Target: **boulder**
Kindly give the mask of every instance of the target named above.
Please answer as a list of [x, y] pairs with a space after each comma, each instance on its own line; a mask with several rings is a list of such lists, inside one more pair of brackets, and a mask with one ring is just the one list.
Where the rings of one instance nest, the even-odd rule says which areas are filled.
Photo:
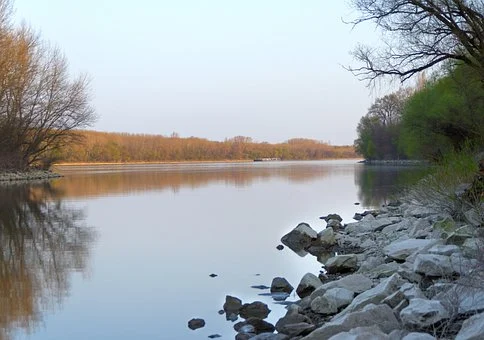
[[327, 225], [326, 227], [327, 229], [338, 230], [343, 227], [342, 226], [341, 221], [340, 221], [336, 219], [330, 219], [327, 221]]
[[388, 335], [384, 333], [375, 325], [368, 327], [358, 327], [351, 330], [347, 332], [342, 332], [336, 335], [332, 336], [329, 340], [366, 340], [370, 339], [375, 340], [392, 340]]
[[301, 223], [290, 232], [281, 238], [281, 242], [295, 252], [300, 253], [310, 246], [312, 242], [318, 238], [317, 232], [313, 229], [306, 223]]
[[440, 277], [451, 276], [455, 272], [452, 266], [449, 256], [444, 255], [426, 254], [418, 254], [415, 259], [413, 268], [416, 273], [422, 274], [426, 276]]
[[292, 332], [294, 328], [292, 325], [298, 324], [305, 323], [309, 325], [312, 325], [311, 319], [305, 315], [289, 310], [284, 317], [280, 318], [276, 324], [275, 326], [276, 330], [280, 333], [288, 334], [288, 335]]
[[342, 222], [342, 219], [340, 215], [334, 213], [332, 214], [328, 214], [327, 216], [323, 216], [319, 218], [322, 219], [326, 221], [327, 222], [331, 220], [337, 220], [338, 222]]
[[455, 339], [456, 340], [475, 340], [484, 339], [484, 313], [480, 313], [482, 314], [477, 314], [471, 317], [464, 322], [460, 330]]
[[344, 332], [348, 332], [352, 329], [360, 327], [376, 326], [385, 333], [388, 333], [393, 330], [400, 328], [399, 323], [390, 307], [386, 305], [376, 305], [370, 304], [361, 310], [347, 314], [339, 318], [335, 318], [330, 322], [326, 323], [322, 326], [300, 340], [315, 340], [328, 339], [335, 335]]
[[464, 281], [458, 284], [455, 284], [450, 288], [436, 295], [433, 299], [442, 303], [447, 309], [452, 311], [456, 310], [460, 314], [469, 314], [484, 311], [484, 290], [481, 279], [479, 279], [474, 282]]
[[333, 288], [326, 291], [323, 296], [319, 296], [312, 300], [311, 304], [311, 308], [314, 312], [327, 315], [337, 313], [340, 308], [348, 306], [352, 301], [354, 297], [354, 292], [344, 288]]
[[336, 244], [336, 241], [335, 234], [332, 228], [326, 228], [319, 232], [318, 235], [318, 241], [321, 245], [323, 247], [330, 247]]
[[281, 334], [266, 333], [262, 333], [250, 338], [252, 340], [288, 340], [289, 338], [288, 336]]
[[199, 318], [195, 318], [188, 321], [188, 328], [192, 329], [190, 330], [195, 330], [197, 329], [202, 328], [205, 326], [205, 322], [203, 319]]
[[359, 234], [369, 232], [377, 232], [390, 225], [397, 223], [399, 223], [402, 219], [398, 217], [393, 217], [375, 218], [371, 215], [366, 215], [361, 221], [349, 224], [345, 226], [345, 231], [350, 234]]
[[337, 317], [356, 311], [360, 310], [367, 305], [372, 304], [378, 304], [397, 290], [401, 284], [401, 277], [397, 274], [393, 274], [392, 276], [382, 281], [379, 285], [362, 293], [354, 298], [350, 305], [343, 310]]
[[479, 227], [484, 225], [484, 203], [482, 203], [480, 208], [474, 208], [467, 210], [464, 214], [464, 215], [466, 219], [471, 225], [475, 227]]
[[271, 324], [259, 318], [256, 318], [252, 317], [242, 322], [239, 322], [234, 325], [234, 329], [238, 332], [248, 325], [252, 326], [255, 334], [268, 333], [273, 333], [275, 329], [275, 327]]
[[425, 294], [423, 293], [419, 287], [414, 284], [407, 282], [402, 285], [399, 289], [407, 300], [410, 300], [416, 298], [426, 298]]
[[358, 269], [357, 262], [357, 256], [354, 254], [349, 254], [345, 255], [338, 255], [329, 259], [328, 260], [325, 265], [327, 272], [331, 274], [334, 273], [342, 273], [354, 271]]
[[227, 295], [226, 298], [225, 302], [223, 306], [223, 310], [224, 310], [227, 316], [227, 317], [231, 315], [238, 315], [239, 311], [242, 306], [242, 301], [239, 299], [235, 297]]
[[454, 245], [433, 245], [428, 251], [429, 254], [442, 255], [450, 256], [454, 253], [458, 253], [460, 252], [460, 248], [458, 246]]
[[420, 239], [406, 239], [408, 240], [394, 242], [386, 246], [383, 250], [384, 254], [388, 256], [393, 259], [401, 261], [405, 260], [408, 256], [415, 252], [420, 251], [427, 247], [429, 247], [436, 243], [436, 240]]
[[270, 289], [271, 294], [272, 293], [277, 293], [281, 292], [289, 294], [295, 289], [293, 287], [285, 278], [281, 277], [275, 277], [272, 281]]
[[312, 311], [319, 314], [328, 315], [336, 314], [338, 311], [336, 305], [327, 300], [324, 296], [319, 296], [312, 300], [310, 306]]
[[245, 319], [253, 318], [257, 318], [262, 319], [266, 318], [270, 312], [270, 311], [267, 305], [259, 301], [256, 301], [251, 303], [247, 303], [243, 305], [242, 306], [239, 311], [240, 316]]
[[310, 295], [315, 289], [322, 285], [322, 283], [320, 279], [315, 275], [311, 273], [308, 273], [304, 275], [296, 289], [296, 291], [297, 295], [301, 298], [303, 298]]
[[440, 302], [435, 300], [429, 300], [418, 298], [410, 300], [409, 305], [400, 312], [400, 318], [405, 325], [409, 327], [424, 328], [433, 325], [442, 320], [449, 318], [449, 312], [445, 308]]
[[409, 333], [402, 338], [402, 340], [435, 340], [435, 337], [427, 333], [417, 332], [413, 332]]
[[319, 296], [323, 296], [327, 290], [334, 288], [344, 288], [358, 294], [368, 290], [373, 287], [373, 282], [367, 277], [363, 275], [359, 274], [352, 274], [342, 278], [338, 280], [329, 282], [324, 284], [315, 290], [310, 296], [311, 300]]

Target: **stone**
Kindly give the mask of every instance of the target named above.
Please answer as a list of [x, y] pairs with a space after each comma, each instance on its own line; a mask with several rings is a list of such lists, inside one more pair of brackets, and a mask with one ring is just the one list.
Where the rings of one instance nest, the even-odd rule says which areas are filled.
[[295, 289], [293, 287], [285, 278], [281, 277], [275, 277], [272, 281], [270, 291], [271, 293], [282, 292], [289, 294]]
[[384, 227], [381, 232], [386, 235], [394, 234], [394, 233], [411, 228], [413, 225], [414, 220], [412, 219], [405, 219], [397, 223]]
[[402, 338], [402, 340], [435, 340], [435, 337], [427, 333], [417, 332], [413, 332], [409, 333]]
[[479, 227], [484, 225], [484, 210], [482, 205], [480, 208], [474, 208], [467, 210], [464, 214], [465, 217], [468, 223], [475, 227]]
[[382, 300], [382, 303], [386, 304], [393, 309], [394, 308], [398, 306], [404, 299], [405, 301], [405, 296], [402, 291], [398, 290], [397, 291], [388, 296]]
[[378, 304], [397, 290], [401, 284], [401, 277], [397, 274], [395, 274], [390, 277], [383, 280], [380, 284], [375, 287], [364, 292], [355, 297], [349, 306], [344, 309], [338, 316], [342, 315], [359, 310], [360, 310], [367, 305], [372, 304]]
[[209, 335], [208, 338], [212, 339], [219, 338], [222, 336], [218, 334], [211, 334], [213, 335]]
[[402, 285], [399, 289], [407, 300], [410, 300], [416, 298], [426, 298], [425, 294], [422, 292], [420, 288], [415, 285], [411, 283], [407, 282]]
[[398, 217], [374, 218], [372, 215], [368, 215], [358, 222], [350, 223], [345, 227], [345, 231], [350, 234], [359, 234], [369, 232], [377, 232], [390, 225], [397, 223], [399, 223], [402, 219]]
[[234, 314], [238, 315], [239, 311], [242, 306], [242, 301], [239, 299], [235, 297], [227, 295], [226, 298], [225, 302], [223, 306], [223, 309], [227, 315]]
[[484, 251], [484, 241], [481, 239], [474, 237], [465, 240], [462, 245], [463, 254], [469, 257], [476, 257], [481, 253]]
[[319, 296], [314, 299], [311, 302], [310, 306], [312, 311], [319, 314], [325, 315], [329, 315], [336, 314], [338, 311], [336, 305], [329, 301], [323, 296]]
[[358, 294], [368, 290], [372, 288], [373, 282], [367, 277], [363, 275], [359, 274], [352, 274], [335, 281], [331, 281], [322, 285], [318, 288], [310, 295], [310, 299], [312, 300], [318, 296], [323, 296], [327, 290], [334, 288], [344, 288]]
[[428, 250], [429, 254], [442, 255], [450, 256], [454, 253], [458, 253], [460, 252], [460, 248], [458, 246], [454, 245], [434, 245]]
[[383, 250], [384, 254], [388, 256], [393, 259], [403, 261], [410, 255], [415, 252], [423, 250], [423, 249], [432, 245], [436, 242], [435, 240], [419, 239], [409, 239], [402, 241], [398, 242], [394, 242], [386, 246]]
[[326, 221], [327, 223], [330, 220], [337, 220], [338, 222], [342, 222], [342, 219], [340, 215], [334, 213], [332, 214], [328, 214], [327, 216], [323, 216], [319, 218], [322, 219]]
[[328, 314], [333, 314], [337, 313], [340, 308], [348, 306], [352, 301], [354, 297], [354, 292], [344, 288], [333, 288], [326, 291], [323, 296], [320, 296], [314, 299], [311, 303], [311, 308], [314, 312], [327, 315]]
[[292, 330], [292, 326], [290, 325], [305, 323], [309, 325], [312, 325], [311, 319], [305, 315], [289, 310], [288, 311], [284, 317], [280, 318], [277, 322], [275, 326], [275, 329], [280, 333], [289, 334]]
[[188, 328], [192, 329], [190, 330], [195, 330], [201, 328], [202, 328], [205, 326], [205, 322], [203, 319], [199, 318], [194, 318], [188, 321]]
[[459, 253], [455, 253], [450, 256], [450, 258], [451, 264], [454, 271], [458, 273], [459, 275], [464, 276], [472, 275], [473, 271], [479, 266], [478, 262], [476, 259], [468, 258]]
[[476, 282], [467, 282], [465, 281], [461, 284], [455, 284], [450, 288], [443, 292], [436, 295], [433, 300], [439, 301], [450, 310], [454, 311], [455, 309], [460, 314], [469, 314], [484, 311], [484, 290], [481, 279]]
[[336, 241], [335, 234], [332, 228], [326, 228], [319, 232], [318, 235], [318, 241], [321, 245], [323, 247], [330, 247], [336, 244]]
[[280, 244], [281, 245], [276, 246], [276, 249], [279, 250], [283, 250], [284, 248], [284, 246]]
[[303, 298], [310, 295], [315, 289], [322, 285], [322, 283], [320, 279], [315, 275], [311, 273], [306, 273], [301, 280], [299, 284], [296, 289], [296, 291], [297, 295], [301, 298]]
[[374, 278], [383, 278], [388, 277], [394, 274], [395, 273], [397, 273], [400, 267], [398, 263], [393, 261], [392, 262], [386, 263], [381, 264], [369, 271], [369, 274]]
[[422, 274], [426, 276], [439, 277], [444, 277], [451, 276], [455, 272], [452, 266], [449, 256], [442, 255], [428, 254], [418, 254], [415, 260], [413, 269], [417, 273]]
[[449, 312], [445, 308], [440, 301], [433, 300], [429, 300], [418, 298], [410, 300], [409, 305], [400, 312], [400, 317], [402, 321], [406, 326], [411, 327], [422, 328], [427, 327], [433, 325], [442, 320], [449, 318]]
[[281, 334], [265, 333], [261, 333], [251, 338], [251, 340], [288, 340], [289, 338], [288, 336]]
[[300, 340], [315, 340], [328, 339], [335, 335], [344, 332], [348, 332], [352, 329], [360, 327], [367, 327], [375, 325], [379, 327], [381, 331], [388, 333], [393, 330], [400, 328], [399, 323], [390, 307], [386, 305], [378, 305], [370, 304], [361, 310], [347, 314], [339, 318], [335, 318], [331, 321], [318, 328]]
[[327, 221], [327, 225], [326, 227], [327, 229], [331, 229], [335, 231], [340, 229], [342, 226], [341, 221], [340, 221], [336, 219], [331, 219]]
[[477, 340], [484, 339], [484, 313], [480, 313], [473, 316], [466, 320], [463, 324], [460, 330], [455, 339], [456, 340]]
[[310, 227], [310, 225], [306, 223], [301, 223], [296, 227], [292, 231], [285, 235], [281, 238], [281, 242], [295, 252], [299, 253], [309, 247], [312, 243], [312, 242], [316, 240], [318, 236], [316, 231]]
[[263, 319], [267, 317], [270, 312], [270, 310], [267, 305], [262, 302], [258, 301], [257, 301], [250, 303], [243, 304], [239, 311], [239, 315], [244, 319], [255, 318]]
[[342, 332], [329, 338], [329, 340], [369, 340], [367, 339], [376, 340], [392, 340], [388, 335], [384, 333], [375, 325], [368, 327], [358, 327], [351, 330], [347, 332]]
[[354, 271], [358, 269], [357, 262], [357, 256], [354, 254], [349, 254], [345, 255], [338, 255], [329, 259], [328, 260], [325, 265], [327, 272], [331, 274], [336, 273], [342, 273]]
[[304, 322], [299, 322], [301, 323], [297, 323], [287, 324], [284, 328], [284, 332], [281, 332], [286, 335], [287, 335], [291, 338], [301, 335], [306, 335], [313, 331], [317, 327], [313, 324], [312, 324]]
[[275, 331], [275, 327], [271, 324], [259, 318], [256, 318], [252, 317], [242, 322], [239, 322], [234, 325], [234, 329], [238, 332], [246, 326], [249, 325], [253, 326], [255, 335], [256, 334], [267, 333], [272, 333]]

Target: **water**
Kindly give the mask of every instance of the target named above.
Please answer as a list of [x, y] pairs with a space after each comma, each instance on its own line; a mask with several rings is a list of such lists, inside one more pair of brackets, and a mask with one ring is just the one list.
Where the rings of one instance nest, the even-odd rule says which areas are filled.
[[[353, 214], [379, 205], [389, 199], [398, 186], [406, 184], [421, 173], [416, 168], [366, 167], [353, 161], [306, 162], [227, 163], [62, 168], [65, 177], [50, 182], [8, 185], [0, 184], [0, 339], [200, 339], [217, 333], [226, 339], [234, 339], [233, 324], [217, 313], [221, 308], [227, 294], [236, 296], [247, 302], [258, 300], [268, 303], [271, 310], [268, 321], [273, 323], [284, 314], [284, 306], [275, 304], [270, 297], [257, 295], [264, 292], [250, 287], [254, 285], [270, 285], [273, 277], [284, 275], [295, 288], [305, 272], [319, 273], [321, 266], [311, 255], [300, 257], [286, 248], [282, 252], [276, 249], [281, 237], [301, 222], [306, 222], [319, 231], [326, 225], [318, 216], [338, 212], [346, 222], [351, 222]], [[187, 321], [194, 317], [204, 318], [207, 326], [195, 331], [188, 330]], [[294, 294], [288, 300], [298, 299]]]

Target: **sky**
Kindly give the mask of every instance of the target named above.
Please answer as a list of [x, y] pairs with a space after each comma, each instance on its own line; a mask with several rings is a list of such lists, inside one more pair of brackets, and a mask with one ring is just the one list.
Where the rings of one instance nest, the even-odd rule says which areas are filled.
[[332, 1], [314, 0], [139, 0], [135, 2], [122, 0], [15, 0], [15, 21], [24, 21], [41, 33], [42, 38], [58, 46], [66, 54], [72, 75], [87, 73], [91, 81], [92, 104], [99, 118], [91, 128], [100, 131], [171, 135], [174, 131], [182, 137], [196, 136], [214, 140], [222, 140], [236, 136], [247, 136], [258, 142], [282, 142], [292, 138], [310, 138], [337, 145], [352, 144], [356, 136], [356, 126], [376, 95], [342, 66], [357, 65], [350, 53], [359, 43], [371, 44], [378, 41], [379, 33], [370, 25], [353, 27], [344, 23], [358, 15], [345, 0]]

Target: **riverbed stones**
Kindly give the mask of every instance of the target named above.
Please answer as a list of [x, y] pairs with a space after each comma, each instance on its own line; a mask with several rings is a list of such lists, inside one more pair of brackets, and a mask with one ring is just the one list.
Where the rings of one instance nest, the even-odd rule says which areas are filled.
[[439, 301], [422, 299], [420, 298], [416, 298], [411, 300], [408, 306], [402, 310], [400, 314], [400, 318], [404, 324], [409, 327], [423, 328], [434, 325], [438, 322], [443, 320], [449, 318], [449, 312], [445, 308]]
[[204, 319], [198, 318], [194, 318], [188, 321], [188, 328], [192, 329], [190, 330], [195, 330], [201, 328], [202, 328], [205, 326], [205, 322]]
[[270, 311], [270, 310], [267, 305], [262, 302], [258, 301], [253, 302], [244, 304], [241, 308], [240, 307], [239, 314], [240, 316], [245, 319], [254, 318], [264, 319], [269, 315]]
[[357, 262], [357, 258], [356, 254], [348, 254], [346, 255], [338, 255], [328, 259], [325, 265], [327, 272], [331, 274], [336, 273], [342, 273], [356, 271], [358, 268]]
[[435, 240], [423, 239], [409, 239], [401, 241], [392, 243], [386, 246], [383, 250], [384, 254], [393, 259], [399, 261], [403, 261], [409, 256], [414, 253], [432, 245], [436, 242]]
[[272, 293], [285, 293], [290, 294], [294, 289], [293, 287], [285, 278], [281, 277], [274, 277], [271, 284], [270, 291]]
[[309, 224], [305, 223], [301, 223], [287, 234], [281, 238], [281, 242], [295, 252], [302, 255], [303, 253], [305, 256], [305, 249], [311, 246], [312, 242], [317, 240], [318, 236], [317, 232], [311, 228]]
[[322, 283], [320, 279], [315, 275], [311, 273], [306, 273], [301, 280], [299, 284], [296, 289], [296, 292], [300, 298], [303, 298], [310, 295], [314, 290], [322, 285]]

